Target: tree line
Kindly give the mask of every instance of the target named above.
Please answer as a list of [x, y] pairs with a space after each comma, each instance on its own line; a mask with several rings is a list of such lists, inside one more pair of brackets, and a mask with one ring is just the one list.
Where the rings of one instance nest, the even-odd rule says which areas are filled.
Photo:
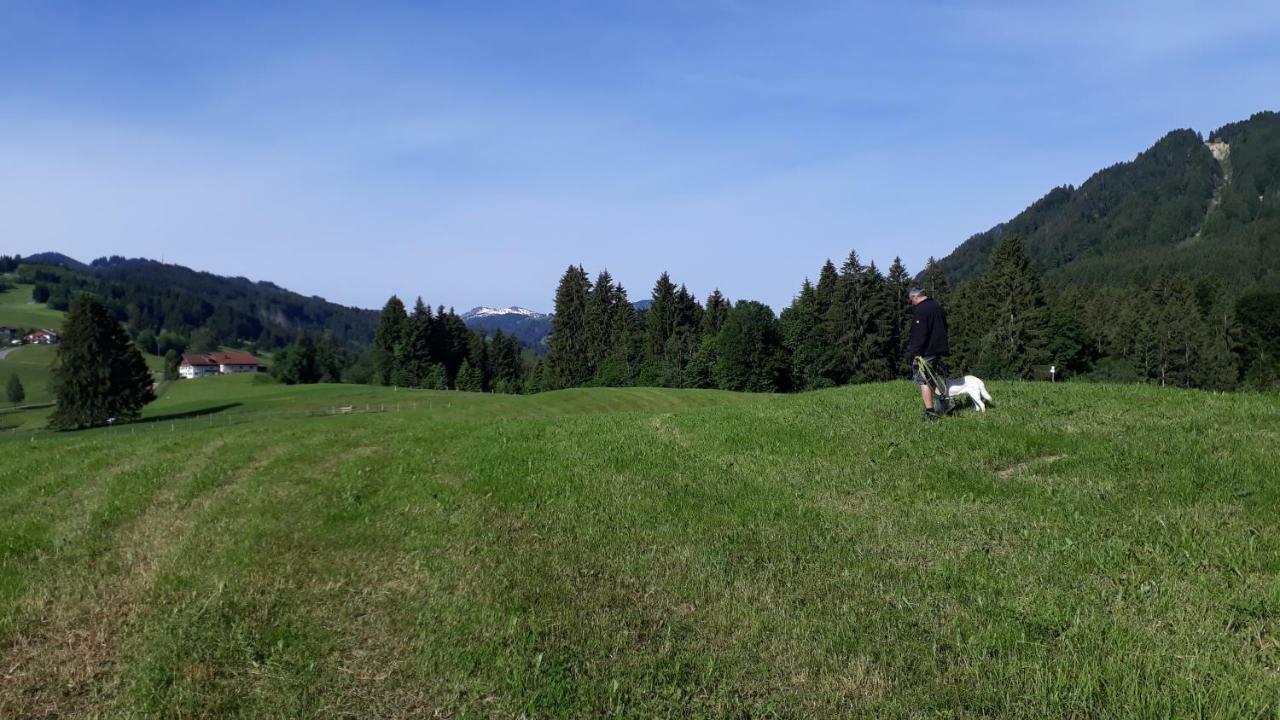
[[419, 298], [410, 314], [401, 299], [393, 295], [382, 308], [371, 347], [348, 368], [345, 377], [352, 382], [413, 388], [517, 393], [522, 391], [526, 371], [519, 344], [515, 338], [500, 331], [489, 337], [470, 329], [453, 309], [440, 306], [434, 311]]
[[910, 314], [907, 293], [914, 283], [948, 309], [953, 370], [990, 378], [1048, 379], [1050, 367], [1058, 378], [1134, 382], [1216, 390], [1275, 387], [1280, 371], [1280, 292], [1255, 292], [1234, 298], [1222, 281], [1208, 276], [1194, 282], [1181, 275], [1160, 275], [1145, 284], [1099, 290], [1047, 290], [1020, 237], [1008, 234], [998, 241], [982, 274], [954, 290], [941, 266], [932, 259], [914, 279], [898, 257], [885, 274], [852, 251], [838, 268], [830, 259], [818, 271], [816, 284], [806, 278], [790, 305], [778, 317], [765, 305], [752, 301], [732, 302], [716, 290], [703, 303], [664, 273], [655, 284], [648, 309], [636, 309], [623, 287], [604, 271], [592, 282], [582, 266], [569, 266], [557, 287], [549, 354], [529, 370], [525, 389], [532, 391], [596, 385], [637, 385], [775, 392], [798, 391], [903, 377], [909, 369], [905, 354]]

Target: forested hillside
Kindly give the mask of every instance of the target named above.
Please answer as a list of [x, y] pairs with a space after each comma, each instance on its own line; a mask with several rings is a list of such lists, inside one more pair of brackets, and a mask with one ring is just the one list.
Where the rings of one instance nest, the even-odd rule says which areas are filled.
[[1280, 288], [1280, 114], [1262, 111], [1247, 120], [1226, 125], [1204, 138], [1191, 129], [1171, 132], [1132, 161], [1119, 163], [1096, 173], [1078, 188], [1067, 186], [1055, 188], [1011, 220], [965, 241], [939, 264], [955, 284], [962, 285], [983, 271], [999, 239], [1013, 234], [1022, 238], [1029, 257], [1051, 286], [1109, 286], [1146, 285], [1163, 274], [1186, 273], [1197, 277], [1214, 276], [1240, 291]]
[[[88, 266], [57, 261], [63, 256], [47, 253], [22, 260], [17, 266], [19, 280], [34, 283], [36, 298], [55, 309], [66, 309], [76, 294], [86, 290], [99, 296], [134, 335], [157, 339], [166, 334], [173, 342], [169, 344], [186, 346], [194, 339], [200, 348], [224, 345], [244, 346], [250, 344], [263, 349], [282, 347], [302, 334], [329, 335], [340, 345], [354, 349], [370, 344], [379, 317], [376, 311], [348, 307], [285, 290], [269, 282], [221, 276], [145, 259], [128, 259], [117, 256], [95, 260]], [[33, 258], [59, 264], [32, 262]]]

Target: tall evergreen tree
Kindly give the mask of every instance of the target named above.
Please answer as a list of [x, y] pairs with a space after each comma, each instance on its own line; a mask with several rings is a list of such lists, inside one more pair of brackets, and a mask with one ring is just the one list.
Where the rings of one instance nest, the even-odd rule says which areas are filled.
[[432, 354], [436, 327], [436, 321], [429, 306], [419, 297], [416, 302], [413, 314], [406, 319], [401, 326], [401, 336], [394, 348], [394, 360], [391, 380], [393, 384], [405, 387], [421, 387], [435, 360]]
[[886, 327], [884, 355], [891, 376], [903, 369], [903, 362], [909, 339], [908, 330], [911, 314], [908, 294], [911, 286], [911, 277], [900, 257], [895, 257], [886, 279], [885, 286], [886, 299], [884, 323]]
[[664, 361], [668, 342], [675, 332], [677, 324], [678, 313], [676, 297], [677, 289], [667, 273], [663, 272], [656, 282], [651, 295], [651, 303], [646, 314], [646, 354], [649, 359], [656, 362]]
[[589, 372], [594, 375], [610, 354], [612, 335], [611, 320], [614, 312], [615, 288], [612, 276], [605, 270], [599, 273], [595, 282], [589, 291], [586, 312], [586, 327]]
[[404, 329], [408, 322], [408, 317], [404, 304], [397, 296], [393, 295], [388, 300], [381, 312], [379, 323], [374, 336], [373, 351], [373, 362], [375, 369], [375, 379], [378, 385], [391, 385], [392, 375], [395, 368], [396, 350], [404, 335]]
[[457, 390], [469, 392], [483, 392], [483, 382], [479, 369], [472, 365], [469, 360], [464, 359], [461, 365], [457, 376], [456, 385]]
[[830, 386], [832, 382], [822, 374], [822, 359], [825, 353], [826, 344], [822, 333], [815, 286], [806, 278], [799, 293], [780, 318], [780, 328], [790, 360], [790, 374], [797, 388], [803, 390], [810, 390]]
[[[936, 259], [931, 256], [926, 262], [926, 266], [918, 279], [918, 284], [927, 295], [944, 306], [948, 305], [951, 295], [951, 289], [945, 272]], [[1018, 248], [1022, 247], [1022, 240], [1017, 237]], [[994, 253], [991, 261], [994, 262]]]
[[729, 300], [724, 297], [718, 287], [708, 296], [703, 315], [702, 332], [704, 336], [718, 334], [722, 327], [728, 312], [732, 305]]
[[129, 340], [125, 330], [102, 303], [90, 296], [83, 296], [73, 302], [64, 323], [62, 341], [59, 345], [51, 374], [57, 405], [49, 421], [50, 428], [72, 429], [102, 424], [113, 418], [128, 420], [136, 419], [145, 404], [155, 399], [151, 378], [142, 355]]
[[16, 373], [11, 373], [7, 384], [6, 391], [7, 397], [10, 403], [16, 405], [24, 401], [26, 396], [25, 389]]
[[985, 377], [1033, 377], [1037, 367], [1048, 363], [1048, 310], [1039, 275], [1026, 255], [1021, 238], [1007, 234], [993, 251], [989, 267], [978, 281], [967, 286], [955, 303], [952, 349], [960, 363]]
[[787, 385], [787, 359], [776, 317], [768, 307], [756, 301], [739, 301], [729, 312], [719, 337], [718, 347], [719, 353], [715, 369], [717, 383], [721, 389], [757, 392], [774, 392], [785, 390]]
[[587, 325], [588, 319], [588, 307], [591, 290], [590, 282], [584, 269], [580, 266], [570, 266], [565, 272], [557, 289], [546, 365], [540, 381], [542, 385], [539, 389], [554, 389], [579, 386], [588, 382], [592, 376], [590, 361], [590, 337]]
[[498, 330], [489, 340], [490, 378], [491, 388], [496, 392], [517, 392], [521, 376], [521, 366], [519, 346], [515, 338]]

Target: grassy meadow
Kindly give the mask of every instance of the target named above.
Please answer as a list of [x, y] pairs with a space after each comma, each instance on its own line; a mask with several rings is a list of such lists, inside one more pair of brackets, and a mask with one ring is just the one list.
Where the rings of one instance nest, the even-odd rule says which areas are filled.
[[[5, 434], [8, 461], [0, 472], [0, 717], [1186, 717], [1275, 717], [1280, 711], [1280, 473], [1280, 404], [1274, 396], [1208, 394], [1134, 386], [992, 383], [997, 409], [928, 425], [919, 422], [915, 387], [902, 382], [784, 396], [645, 389], [588, 389], [519, 397], [336, 386], [288, 387], [235, 377], [173, 383], [147, 411], [152, 425], [71, 433]], [[325, 416], [326, 409], [361, 404], [370, 412]]]
[[4, 291], [0, 291], [0, 325], [24, 328], [37, 328], [60, 329], [64, 315], [61, 311], [51, 309], [42, 303], [35, 303], [32, 297], [33, 285], [25, 284], [17, 284]]

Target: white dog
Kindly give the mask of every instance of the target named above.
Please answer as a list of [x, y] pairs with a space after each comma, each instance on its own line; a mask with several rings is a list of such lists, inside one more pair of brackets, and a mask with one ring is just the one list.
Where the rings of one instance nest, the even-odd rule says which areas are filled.
[[979, 378], [971, 375], [967, 375], [960, 379], [947, 379], [946, 384], [948, 398], [957, 398], [967, 395], [972, 401], [978, 411], [985, 412], [986, 407], [983, 401], [992, 402], [992, 398], [987, 391], [984, 382]]

